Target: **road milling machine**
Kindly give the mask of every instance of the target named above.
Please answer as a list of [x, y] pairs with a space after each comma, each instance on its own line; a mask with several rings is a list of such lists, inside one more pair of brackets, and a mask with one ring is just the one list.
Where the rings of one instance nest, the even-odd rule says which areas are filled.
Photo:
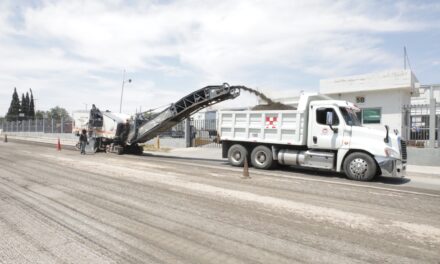
[[230, 99], [236, 98], [240, 93], [240, 86], [229, 86], [226, 82], [222, 85], [207, 86], [191, 93], [171, 104], [161, 112], [149, 115], [146, 118], [143, 113], [137, 114], [133, 117], [129, 115], [120, 113], [115, 113], [108, 111], [100, 111], [97, 107], [93, 106], [90, 112], [78, 112], [73, 114], [74, 122], [74, 133], [78, 134], [84, 129], [88, 130], [89, 138], [89, 145], [95, 152], [102, 151], [115, 152], [119, 154], [127, 153], [142, 154], [142, 148], [139, 144], [144, 143], [162, 133], [167, 131], [177, 124], [196, 112], [211, 105]]

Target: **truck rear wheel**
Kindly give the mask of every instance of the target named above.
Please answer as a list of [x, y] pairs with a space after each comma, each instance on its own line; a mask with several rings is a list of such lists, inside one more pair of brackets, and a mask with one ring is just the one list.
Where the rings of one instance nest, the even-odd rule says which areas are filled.
[[95, 141], [91, 143], [93, 144], [92, 149], [94, 153], [97, 153], [99, 150], [99, 146], [100, 144], [99, 139], [95, 139]]
[[115, 147], [117, 154], [117, 155], [121, 155], [124, 154], [124, 148], [122, 146], [119, 146]]
[[274, 163], [271, 149], [265, 146], [256, 146], [258, 147], [254, 148], [251, 154], [251, 162], [253, 166], [254, 167], [260, 169], [271, 169]]
[[247, 158], [249, 154], [247, 149], [243, 146], [239, 144], [235, 144], [231, 146], [228, 151], [228, 159], [230, 163], [234, 166], [236, 166], [240, 167], [244, 166], [245, 158]]
[[349, 156], [345, 159], [343, 167], [346, 174], [349, 179], [360, 181], [371, 181], [375, 177], [377, 170], [377, 166], [375, 162], [371, 156], [365, 153], [357, 152], [349, 154]]

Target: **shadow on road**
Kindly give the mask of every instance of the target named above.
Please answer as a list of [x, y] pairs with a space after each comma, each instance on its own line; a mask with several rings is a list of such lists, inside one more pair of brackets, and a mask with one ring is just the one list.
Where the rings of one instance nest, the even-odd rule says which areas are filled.
[[408, 183], [412, 180], [408, 178], [398, 178], [386, 177], [378, 176], [372, 181], [374, 182], [378, 182], [386, 184], [395, 185], [400, 185]]
[[204, 161], [215, 162], [219, 164], [228, 164], [228, 162], [223, 160], [216, 159], [200, 158], [192, 157], [188, 157], [174, 156], [157, 154], [149, 153], [144, 153], [140, 156], [149, 157], [154, 157], [170, 159], [175, 159], [193, 161]]
[[[297, 173], [300, 173], [308, 175], [312, 177], [314, 176], [323, 177], [329, 177], [341, 179], [346, 180], [352, 182], [361, 183], [356, 181], [352, 181], [347, 178], [344, 173], [341, 173], [330, 171], [320, 169], [296, 167], [282, 166], [277, 167], [277, 171]], [[400, 185], [408, 183], [412, 180], [408, 178], [397, 178], [377, 176], [370, 182], [375, 182], [384, 184], [395, 185]], [[367, 181], [363, 183], [368, 183]]]

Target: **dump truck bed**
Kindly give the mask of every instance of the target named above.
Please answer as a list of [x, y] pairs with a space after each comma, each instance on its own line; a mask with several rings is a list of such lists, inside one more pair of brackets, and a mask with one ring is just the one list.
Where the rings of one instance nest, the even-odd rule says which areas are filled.
[[306, 138], [307, 127], [304, 112], [296, 110], [266, 110], [258, 111], [246, 110], [244, 111], [221, 111], [219, 114], [219, 122], [218, 124], [221, 140], [255, 142], [277, 144], [300, 145], [307, 145]]

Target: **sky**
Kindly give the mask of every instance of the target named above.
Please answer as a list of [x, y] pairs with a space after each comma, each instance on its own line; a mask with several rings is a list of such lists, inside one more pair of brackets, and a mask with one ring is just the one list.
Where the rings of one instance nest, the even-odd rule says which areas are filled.
[[[89, 108], [94, 104], [102, 110], [119, 111], [123, 74], [133, 82], [125, 82], [122, 111], [131, 114], [140, 109], [144, 111], [169, 104], [189, 93], [205, 86], [226, 83], [255, 88], [275, 98], [297, 95], [301, 91], [318, 92], [320, 79], [403, 68], [403, 46], [407, 47], [411, 68], [422, 84], [440, 83], [440, 1], [389, 1], [259, 0], [124, 0], [78, 1], [66, 0], [0, 0], [0, 116], [6, 115], [15, 86], [20, 95], [32, 88], [37, 110], [47, 110], [55, 106], [65, 107], [69, 112]], [[241, 97], [226, 103], [222, 103], [220, 107], [255, 105], [258, 99], [242, 91]]]

